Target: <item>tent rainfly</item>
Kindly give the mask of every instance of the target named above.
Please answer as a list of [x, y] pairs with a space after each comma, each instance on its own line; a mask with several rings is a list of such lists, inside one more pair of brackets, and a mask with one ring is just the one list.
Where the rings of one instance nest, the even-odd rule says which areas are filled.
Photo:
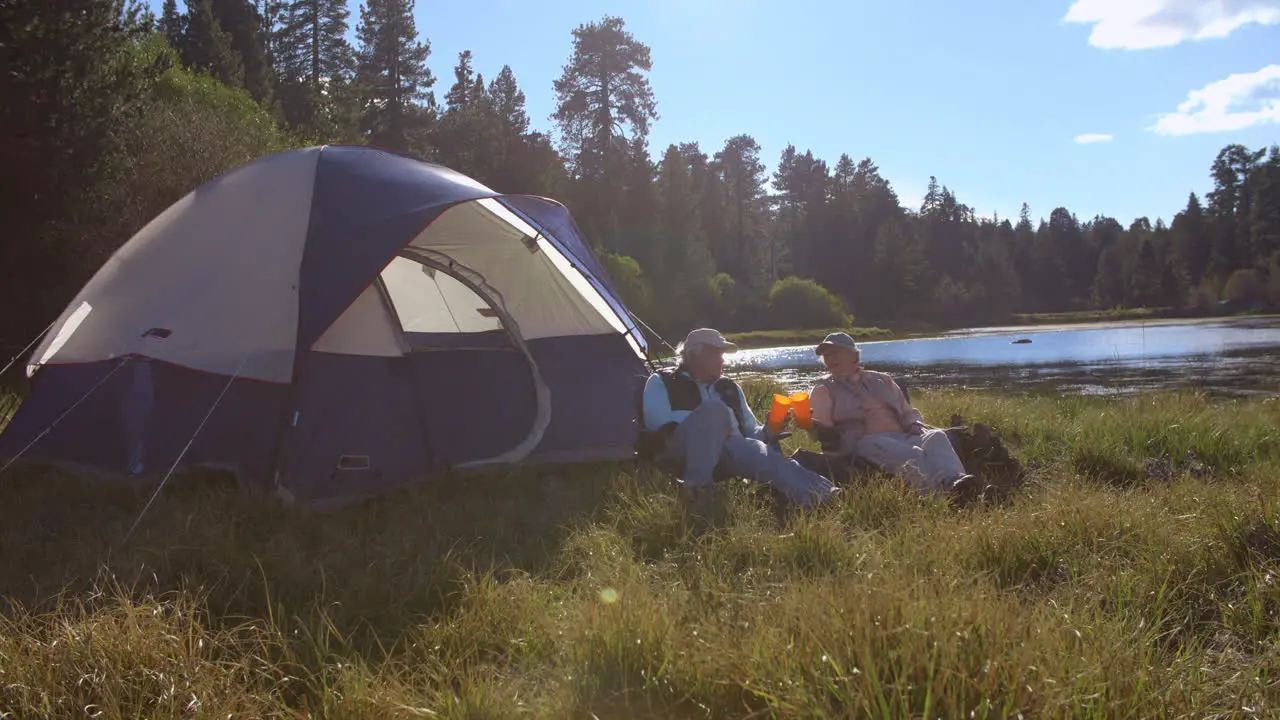
[[563, 204], [540, 197], [501, 195], [459, 173], [381, 149], [327, 146], [284, 152], [249, 163], [192, 191], [140, 230], [83, 287], [29, 359], [30, 394], [0, 438], [0, 462], [20, 457], [125, 477], [163, 473], [181, 457], [183, 468], [212, 467], [235, 471], [243, 488], [315, 507], [342, 504], [388, 491], [447, 469], [520, 462], [581, 462], [631, 457], [638, 416], [636, 398], [646, 376], [647, 343]]

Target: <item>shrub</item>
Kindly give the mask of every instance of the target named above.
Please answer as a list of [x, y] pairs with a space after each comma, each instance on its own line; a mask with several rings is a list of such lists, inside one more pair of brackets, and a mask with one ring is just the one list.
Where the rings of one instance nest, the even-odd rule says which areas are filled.
[[651, 305], [651, 297], [649, 287], [642, 268], [633, 257], [605, 252], [600, 255], [606, 271], [613, 282], [623, 302], [634, 312], [642, 316], [647, 315]]
[[852, 317], [845, 309], [842, 301], [827, 289], [813, 280], [794, 277], [788, 277], [776, 282], [769, 292], [768, 312], [774, 328], [821, 328], [852, 325]]
[[1203, 284], [1190, 290], [1187, 304], [1189, 308], [1196, 310], [1207, 310], [1213, 307], [1218, 302], [1218, 298], [1217, 294], [1209, 284]]
[[1261, 274], [1256, 269], [1241, 269], [1235, 271], [1228, 280], [1223, 295], [1225, 300], [1247, 302], [1254, 302], [1262, 299], [1265, 291], [1265, 285]]

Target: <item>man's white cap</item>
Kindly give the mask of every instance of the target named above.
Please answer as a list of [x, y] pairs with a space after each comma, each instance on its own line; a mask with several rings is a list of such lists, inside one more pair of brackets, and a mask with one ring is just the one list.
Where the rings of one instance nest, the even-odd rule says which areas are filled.
[[682, 344], [682, 350], [690, 351], [703, 346], [717, 348], [729, 352], [735, 352], [739, 349], [737, 345], [728, 341], [719, 331], [709, 328], [701, 328], [691, 331]]

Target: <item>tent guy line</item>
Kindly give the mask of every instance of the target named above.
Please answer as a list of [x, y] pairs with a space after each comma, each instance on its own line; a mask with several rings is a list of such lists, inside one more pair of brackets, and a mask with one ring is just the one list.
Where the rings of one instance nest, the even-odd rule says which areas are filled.
[[249, 356], [246, 355], [237, 371], [229, 378], [221, 391], [189, 439], [160, 482], [121, 541], [121, 546], [128, 541], [169, 480], [177, 469], [199, 434], [215, 411], [238, 376]]
[[0, 474], [2, 474], [21, 459], [38, 442], [45, 437], [90, 396], [97, 390], [121, 368], [134, 359], [131, 355], [121, 358], [119, 362], [96, 383], [92, 386], [71, 405], [62, 412], [26, 445], [0, 467]]

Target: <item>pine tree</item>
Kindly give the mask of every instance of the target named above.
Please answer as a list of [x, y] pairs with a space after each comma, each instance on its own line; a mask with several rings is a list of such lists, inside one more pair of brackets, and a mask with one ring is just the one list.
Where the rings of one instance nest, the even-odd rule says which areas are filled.
[[304, 82], [315, 92], [319, 93], [325, 83], [350, 77], [354, 69], [353, 51], [345, 36], [349, 27], [349, 11], [344, 0], [293, 0], [285, 10], [286, 25], [283, 31], [291, 40], [296, 50], [295, 78]]
[[266, 105], [270, 102], [274, 80], [273, 71], [267, 59], [267, 44], [261, 33], [262, 21], [255, 7], [246, 0], [211, 0], [212, 14], [221, 30], [226, 33], [231, 49], [243, 71], [242, 85], [254, 99]]
[[1192, 286], [1199, 286], [1208, 268], [1211, 251], [1210, 228], [1196, 193], [1191, 193], [1186, 208], [1174, 218], [1171, 230], [1177, 258], [1183, 272]]
[[459, 55], [458, 65], [454, 68], [455, 82], [446, 95], [446, 101], [449, 110], [462, 110], [468, 108], [472, 102], [475, 79], [475, 74], [472, 67], [472, 52], [464, 49]]
[[490, 84], [488, 92], [496, 113], [500, 120], [503, 139], [519, 138], [529, 130], [529, 118], [525, 108], [526, 102], [525, 94], [518, 87], [513, 71], [509, 65], [504, 65], [498, 75]]
[[776, 229], [781, 244], [790, 260], [787, 270], [803, 277], [829, 281], [829, 264], [822, 261], [832, 245], [826, 236], [826, 218], [830, 179], [826, 163], [816, 158], [810, 150], [800, 154], [790, 144], [783, 152], [773, 179], [779, 194], [774, 200], [777, 208]]
[[752, 288], [761, 289], [768, 283], [769, 275], [768, 259], [763, 254], [763, 191], [765, 167], [759, 158], [760, 146], [750, 135], [738, 135], [727, 140], [723, 149], [715, 155], [713, 167], [722, 187], [725, 228], [724, 236], [713, 240], [713, 247], [719, 268]]
[[1252, 201], [1250, 222], [1251, 242], [1254, 252], [1254, 267], [1265, 270], [1280, 264], [1280, 145], [1273, 145], [1270, 149], [1266, 162], [1257, 167], [1252, 183]]
[[349, 15], [345, 0], [293, 0], [281, 9], [282, 24], [274, 43], [275, 64], [280, 80], [283, 111], [287, 122], [324, 138], [345, 138], [353, 133], [355, 124], [352, 85], [355, 68], [354, 52], [346, 38]]
[[656, 168], [650, 158], [647, 142], [642, 137], [634, 137], [629, 144], [624, 161], [624, 170], [621, 176], [622, 184], [621, 202], [616, 216], [619, 226], [617, 246], [620, 252], [640, 260], [645, 266], [656, 267], [660, 257], [660, 248], [656, 238], [658, 231], [658, 202], [654, 185]]
[[546, 134], [538, 132], [532, 132], [525, 135], [521, 142], [511, 148], [503, 168], [502, 185], [495, 187], [505, 192], [515, 192], [564, 198], [568, 184], [568, 173], [562, 158]]
[[656, 103], [646, 74], [651, 68], [650, 49], [627, 32], [622, 18], [607, 16], [600, 21], [581, 25], [573, 31], [573, 53], [561, 76], [554, 82], [557, 104], [552, 117], [560, 127], [563, 149], [578, 182], [575, 195], [584, 208], [580, 218], [588, 234], [606, 248], [615, 249], [619, 243], [616, 220], [621, 204], [622, 176], [628, 172], [632, 140], [645, 140], [650, 122], [657, 118]]
[[1049, 223], [1042, 221], [1035, 231], [1030, 254], [1031, 285], [1034, 289], [1034, 309], [1040, 312], [1055, 312], [1069, 309], [1067, 301], [1069, 289], [1067, 264], [1061, 253], [1060, 245], [1056, 242]]
[[793, 253], [797, 252], [803, 244], [803, 204], [802, 199], [805, 181], [798, 151], [794, 145], [788, 144], [783, 150], [772, 178], [776, 195], [771, 199], [774, 207], [774, 222], [769, 234], [768, 251], [769, 281], [773, 282], [786, 273]]
[[1132, 300], [1137, 306], [1148, 307], [1154, 306], [1159, 304], [1161, 292], [1161, 278], [1162, 270], [1156, 250], [1155, 244], [1149, 234], [1142, 239], [1133, 267], [1130, 278], [1130, 292]]
[[455, 81], [446, 95], [447, 106], [436, 129], [438, 157], [441, 163], [489, 183], [494, 173], [494, 147], [498, 123], [482, 77], [475, 74], [472, 67], [472, 52], [466, 49], [460, 55], [454, 70]]
[[921, 216], [929, 216], [938, 214], [942, 204], [942, 192], [936, 177], [931, 175], [929, 183], [919, 211]]
[[655, 239], [660, 246], [658, 272], [654, 274], [655, 308], [661, 314], [654, 320], [668, 327], [696, 323], [699, 327], [715, 322], [715, 299], [709, 296], [708, 278], [714, 275], [714, 268], [701, 218], [699, 183], [705, 181], [705, 168], [698, 174], [691, 159], [677, 145], [670, 145], [663, 156], [656, 185], [658, 218], [658, 231]]
[[579, 175], [597, 177], [607, 169], [610, 153], [624, 154], [628, 138], [647, 137], [650, 122], [658, 118], [652, 90], [646, 74], [652, 67], [649, 47], [637, 40], [627, 31], [622, 18], [606, 16], [601, 21], [582, 25], [574, 30], [574, 51], [569, 63], [554, 84], [558, 105], [552, 117], [559, 123], [565, 139], [565, 148]]
[[225, 84], [237, 87], [244, 87], [244, 69], [243, 64], [233, 45], [232, 39], [218, 21], [213, 9], [213, 0], [187, 0], [187, 13], [186, 32], [181, 49], [184, 63], [190, 67], [207, 71], [213, 76]]
[[1234, 269], [1245, 267], [1252, 261], [1253, 255], [1250, 245], [1253, 196], [1251, 182], [1252, 174], [1266, 150], [1254, 152], [1239, 144], [1230, 144], [1220, 151], [1210, 170], [1215, 189], [1208, 194], [1209, 208], [1215, 228], [1210, 266], [1213, 273], [1224, 278]]
[[277, 85], [280, 81], [281, 77], [277, 71], [278, 67], [277, 54], [283, 28], [281, 24], [285, 16], [286, 6], [285, 0], [252, 0], [259, 22], [258, 31], [264, 45], [267, 64]]
[[414, 0], [367, 0], [360, 8], [361, 20], [357, 29], [357, 78], [363, 97], [362, 129], [371, 144], [407, 151], [414, 146], [425, 151], [425, 136], [434, 108], [434, 99], [429, 92], [436, 80], [425, 63], [430, 54], [430, 42], [419, 42], [414, 19]]
[[898, 318], [911, 317], [918, 308], [927, 267], [920, 241], [912, 224], [905, 218], [888, 221], [877, 229], [872, 257], [875, 273], [875, 292], [871, 294], [865, 306], [870, 315], [881, 318]]
[[1099, 257], [1089, 251], [1078, 219], [1066, 208], [1058, 207], [1051, 212], [1048, 224], [1049, 240], [1054, 246], [1054, 253], [1060, 260], [1065, 275], [1062, 279], [1060, 292], [1065, 295], [1061, 298], [1063, 309], [1080, 307], [1088, 304], [1092, 293], [1092, 288]]
[[181, 50], [186, 32], [186, 18], [177, 11], [177, 0], [164, 0], [159, 29], [174, 50]]
[[531, 181], [527, 179], [532, 169], [523, 164], [529, 157], [529, 119], [526, 109], [526, 96], [518, 86], [513, 72], [509, 65], [505, 65], [487, 89], [487, 100], [490, 105], [494, 124], [492, 136], [493, 148], [493, 169], [489, 178], [493, 187], [505, 191], [528, 192]]
[[1106, 247], [1100, 254], [1093, 287], [1093, 297], [1095, 308], [1106, 309], [1126, 305], [1129, 283], [1126, 281], [1122, 248], [1118, 244]]
[[683, 298], [699, 282], [712, 274], [713, 269], [700, 216], [698, 204], [699, 194], [695, 191], [694, 174], [690, 159], [683, 154], [678, 146], [670, 144], [660, 165], [657, 183], [660, 249], [658, 271], [655, 276], [667, 281], [674, 296]]
[[833, 194], [838, 197], [847, 193], [851, 190], [855, 172], [856, 166], [849, 155], [846, 153], [841, 155], [838, 161], [833, 174]]

